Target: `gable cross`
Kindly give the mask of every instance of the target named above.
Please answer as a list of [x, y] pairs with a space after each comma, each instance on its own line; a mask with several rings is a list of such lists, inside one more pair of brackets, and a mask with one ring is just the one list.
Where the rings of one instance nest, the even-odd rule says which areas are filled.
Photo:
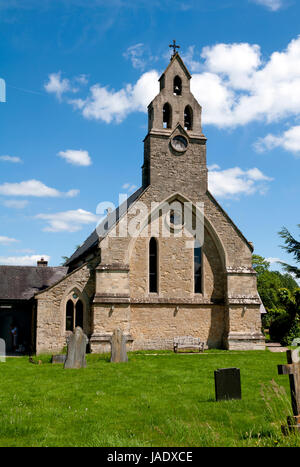
[[288, 364], [284, 365], [278, 365], [278, 375], [289, 375], [290, 388], [291, 394], [291, 398], [293, 414], [293, 419], [288, 418], [288, 425], [290, 429], [298, 429], [300, 432], [300, 352], [300, 348], [293, 350], [289, 350], [286, 352], [287, 356], [287, 360]]
[[180, 46], [178, 45], [176, 45], [176, 40], [173, 40], [173, 44], [170, 44], [169, 47], [172, 48], [173, 48], [173, 54], [171, 58], [176, 55], [177, 51], [176, 49], [178, 48], [179, 50]]

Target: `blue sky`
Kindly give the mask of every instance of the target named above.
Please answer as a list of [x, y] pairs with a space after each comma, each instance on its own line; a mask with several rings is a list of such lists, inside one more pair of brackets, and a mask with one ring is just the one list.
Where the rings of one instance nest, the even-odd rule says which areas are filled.
[[254, 243], [256, 253], [274, 259], [291, 260], [279, 246], [281, 241], [277, 234], [283, 224], [298, 236], [296, 226], [299, 222], [300, 112], [300, 47], [299, 28], [300, 6], [296, 0], [165, 0], [160, 1], [44, 0], [0, 0], [0, 77], [6, 81], [6, 102], [0, 103], [0, 264], [35, 264], [36, 258], [42, 255], [50, 257], [50, 265], [60, 265], [62, 256], [69, 256], [95, 227], [97, 204], [103, 201], [118, 203], [118, 193], [130, 193], [140, 186], [143, 154], [143, 140], [147, 131], [146, 106], [158, 91], [157, 78], [167, 65], [170, 57], [169, 44], [175, 38], [181, 47], [180, 52], [193, 77], [191, 83], [192, 91], [203, 108], [203, 130], [208, 139], [207, 150], [210, 189], [246, 237]]

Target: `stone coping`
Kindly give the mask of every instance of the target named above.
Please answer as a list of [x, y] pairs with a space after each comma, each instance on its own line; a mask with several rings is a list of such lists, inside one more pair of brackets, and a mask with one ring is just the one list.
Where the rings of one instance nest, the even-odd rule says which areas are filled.
[[259, 297], [252, 296], [229, 296], [227, 299], [228, 306], [229, 305], [261, 305], [261, 301]]
[[119, 294], [108, 294], [104, 293], [102, 294], [96, 294], [94, 297], [93, 303], [130, 303], [130, 299], [129, 295]]
[[101, 303], [106, 303], [111, 304], [118, 303], [122, 304], [143, 305], [149, 304], [150, 305], [158, 305], [163, 304], [176, 306], [185, 305], [219, 305], [224, 306], [225, 304], [224, 300], [220, 299], [216, 300], [205, 299], [201, 297], [197, 298], [168, 298], [156, 296], [152, 297], [130, 298], [130, 296], [119, 294], [96, 294], [93, 301], [94, 304]]
[[113, 264], [101, 264], [97, 266], [96, 270], [104, 272], [117, 271], [124, 272], [122, 271], [128, 272], [130, 268], [129, 269], [129, 265], [121, 263], [115, 263]]
[[251, 267], [235, 267], [228, 266], [226, 269], [227, 275], [232, 274], [249, 274], [256, 275], [256, 271]]
[[[208, 299], [201, 297], [182, 298], [178, 297], [171, 298], [155, 296], [156, 297], [143, 297], [139, 298], [135, 297], [130, 297], [129, 295], [119, 294], [108, 294], [105, 293], [101, 294], [96, 294], [92, 303], [97, 304], [103, 303], [112, 304], [117, 303], [121, 304], [144, 305], [158, 305], [162, 304], [178, 306], [183, 305], [216, 305], [225, 306], [225, 301], [222, 299]], [[250, 297], [243, 296], [239, 297], [228, 297], [226, 304], [229, 305], [238, 305], [243, 306], [260, 305], [262, 301], [257, 297]]]
[[258, 340], [265, 341], [265, 338], [263, 334], [261, 333], [246, 333], [230, 332], [228, 336], [227, 337], [228, 340], [238, 340], [245, 341], [250, 340], [248, 341], [254, 340]]

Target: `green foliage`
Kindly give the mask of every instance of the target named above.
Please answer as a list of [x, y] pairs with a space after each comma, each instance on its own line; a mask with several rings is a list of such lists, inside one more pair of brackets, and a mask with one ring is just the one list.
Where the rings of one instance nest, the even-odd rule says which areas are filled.
[[278, 315], [274, 318], [272, 320], [269, 328], [270, 336], [271, 340], [274, 341], [278, 342], [282, 342], [283, 337], [287, 335], [288, 334], [291, 327], [291, 319], [288, 313], [284, 312], [284, 313]]
[[253, 254], [252, 257], [252, 261], [253, 267], [255, 270], [258, 276], [263, 273], [269, 270], [270, 264], [265, 258], [259, 255]]
[[300, 320], [297, 316], [291, 323], [290, 327], [286, 333], [282, 338], [281, 341], [280, 341], [282, 345], [291, 345], [292, 341], [296, 338], [300, 338]]
[[269, 271], [270, 263], [261, 256], [257, 255], [253, 255], [253, 267], [257, 274], [257, 285], [259, 294], [265, 307], [268, 312], [272, 309], [278, 308], [282, 308], [281, 303], [282, 303], [279, 296], [279, 289], [285, 288], [291, 291], [298, 287], [297, 283], [289, 273], [282, 274], [278, 271]]
[[287, 313], [286, 312], [284, 309], [285, 308], [281, 308], [277, 307], [279, 308], [273, 308], [269, 309], [267, 313], [262, 315], [262, 324], [264, 329], [269, 329], [273, 321], [283, 315]]
[[298, 337], [298, 327], [294, 322], [295, 318], [300, 312], [300, 290], [297, 283], [292, 276], [288, 273], [283, 274], [278, 271], [269, 271], [270, 263], [261, 256], [257, 255], [253, 255], [253, 266], [257, 273], [257, 285], [259, 294], [267, 312], [262, 318], [262, 325], [264, 329], [269, 329], [270, 336], [271, 340], [280, 342], [285, 345], [293, 339], [293, 337]]
[[294, 338], [300, 337], [300, 288], [295, 289], [293, 292], [285, 288], [278, 289], [278, 296], [280, 304], [283, 306], [285, 311], [280, 313], [271, 313], [271, 317], [269, 326], [271, 339], [279, 341], [283, 345], [290, 345]]
[[[289, 253], [293, 255], [295, 261], [300, 264], [300, 242], [295, 239], [290, 233], [287, 229], [286, 227], [283, 227], [281, 231], [279, 233], [280, 237], [284, 240], [284, 245], [281, 247], [284, 249]], [[281, 263], [284, 268], [288, 273], [293, 273], [299, 280], [300, 278], [300, 270], [297, 266], [293, 266], [286, 263], [281, 262]], [[300, 228], [300, 224], [298, 224], [299, 229]]]

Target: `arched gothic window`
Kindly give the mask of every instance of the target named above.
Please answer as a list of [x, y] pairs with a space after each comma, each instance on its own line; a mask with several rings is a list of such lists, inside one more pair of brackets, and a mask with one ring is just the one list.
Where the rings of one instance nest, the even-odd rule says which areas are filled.
[[172, 124], [172, 110], [170, 104], [166, 103], [165, 103], [163, 107], [163, 128], [171, 128]]
[[74, 327], [74, 305], [72, 300], [68, 300], [66, 307], [66, 331], [73, 331]]
[[83, 329], [83, 304], [81, 300], [78, 300], [76, 304], [75, 310], [76, 308], [75, 325], [76, 327], [79, 326]]
[[69, 299], [66, 305], [66, 331], [73, 331], [75, 327], [80, 326], [83, 330], [83, 326], [84, 308], [83, 303], [79, 298], [76, 302], [71, 299]]
[[194, 292], [197, 293], [202, 293], [202, 250], [199, 242], [196, 240], [194, 244]]
[[192, 130], [193, 122], [193, 112], [190, 106], [189, 105], [185, 107], [184, 114], [184, 126], [185, 130]]
[[175, 76], [173, 84], [173, 91], [174, 95], [181, 95], [182, 93], [182, 81], [180, 77], [179, 76]]
[[157, 246], [157, 242], [156, 240], [153, 236], [150, 240], [149, 245], [149, 292], [153, 293], [157, 293], [158, 289], [158, 263]]

